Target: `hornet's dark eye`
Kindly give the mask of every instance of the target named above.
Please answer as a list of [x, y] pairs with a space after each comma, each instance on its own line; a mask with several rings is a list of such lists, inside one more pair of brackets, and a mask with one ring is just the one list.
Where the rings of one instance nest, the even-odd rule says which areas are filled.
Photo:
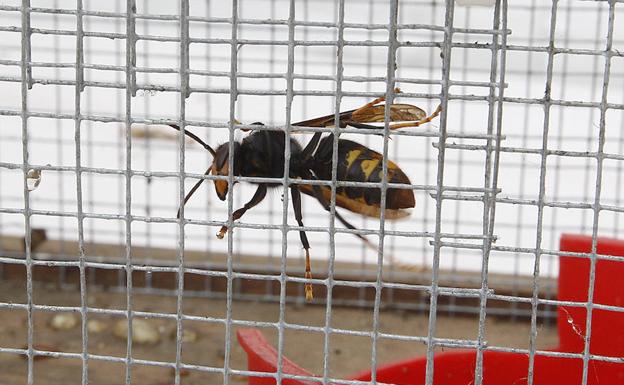
[[216, 152], [215, 163], [217, 167], [217, 169], [222, 169], [228, 159], [229, 153], [228, 145], [226, 144], [219, 147]]
[[[216, 170], [223, 170], [226, 166], [228, 162], [229, 154], [229, 145], [230, 144], [226, 143], [219, 146], [216, 151], [214, 162], [214, 166]], [[234, 154], [233, 152], [234, 160], [234, 165], [238, 166], [240, 162], [236, 159], [240, 152], [240, 143], [237, 142], [233, 143]], [[239, 170], [235, 166], [234, 170], [234, 175], [239, 175]]]

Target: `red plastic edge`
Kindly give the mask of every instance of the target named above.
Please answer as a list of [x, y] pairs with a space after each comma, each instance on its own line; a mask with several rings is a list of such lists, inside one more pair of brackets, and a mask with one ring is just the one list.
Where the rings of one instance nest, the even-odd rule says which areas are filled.
[[[506, 384], [525, 385], [528, 366], [528, 355], [522, 354], [485, 351], [483, 366], [485, 374], [484, 385], [501, 385]], [[619, 356], [624, 345], [624, 313], [595, 309], [593, 315], [592, 340], [591, 353]], [[465, 385], [473, 381], [476, 353], [473, 349], [435, 354], [434, 384], [439, 385]], [[589, 259], [563, 255], [560, 259], [559, 300], [586, 301], [589, 272]], [[539, 355], [535, 357], [534, 384], [576, 384], [581, 377], [582, 360]], [[618, 261], [598, 260], [596, 264], [596, 287], [594, 300], [621, 307], [624, 302], [624, 287], [620, 278], [624, 276], [624, 263]], [[277, 352], [257, 329], [242, 329], [237, 332], [238, 340], [249, 356], [249, 371], [276, 373]], [[420, 384], [424, 379], [426, 368], [426, 357], [417, 357], [377, 368], [377, 381], [396, 384]], [[583, 345], [577, 334], [584, 326], [586, 309], [575, 307], [561, 307], [559, 311], [560, 346], [554, 351], [575, 352]], [[624, 384], [624, 364], [610, 363], [591, 360], [589, 370], [588, 383], [594, 385]], [[564, 234], [560, 240], [560, 250], [564, 252], [591, 252], [592, 237]], [[600, 237], [598, 243], [597, 253], [624, 256], [624, 242], [616, 239]], [[312, 376], [312, 374], [283, 357], [283, 373]], [[274, 377], [249, 377], [249, 385], [272, 385], [276, 382]], [[370, 381], [372, 371], [368, 370], [348, 377], [355, 380]], [[311, 385], [317, 382], [285, 379], [281, 382], [290, 385]], [[571, 323], [579, 326], [571, 333]]]
[[[278, 353], [259, 330], [253, 329], [239, 329], [237, 332], [237, 338], [240, 344], [248, 356], [248, 370], [266, 373], [277, 373]], [[314, 376], [313, 374], [300, 367], [288, 359], [284, 357], [282, 359], [282, 372], [286, 374], [309, 376]], [[276, 384], [275, 377], [252, 377], [249, 378], [249, 385], [263, 385]], [[281, 384], [292, 385], [298, 385], [303, 384], [318, 385], [318, 383], [307, 381], [291, 379], [284, 379]]]

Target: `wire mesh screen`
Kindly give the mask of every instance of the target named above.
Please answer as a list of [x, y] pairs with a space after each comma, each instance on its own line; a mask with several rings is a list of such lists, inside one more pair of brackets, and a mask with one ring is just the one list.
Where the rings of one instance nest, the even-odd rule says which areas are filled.
[[[579, 383], [592, 383], [590, 359], [617, 363], [617, 359], [590, 353], [591, 317], [587, 318], [583, 349], [573, 353], [547, 353], [538, 340], [538, 331], [557, 317], [556, 293], [562, 233], [591, 235], [591, 251], [577, 255], [592, 262], [587, 297], [575, 305], [592, 312], [596, 260], [618, 258], [597, 253], [598, 236], [618, 237], [621, 232], [624, 137], [624, 30], [616, 26], [624, 13], [621, 1], [486, 1], [354, 0], [108, 1], [4, 1], [0, 6], [2, 56], [0, 66], [0, 277], [24, 286], [1, 295], [0, 311], [23, 316], [23, 345], [0, 341], [0, 355], [26, 358], [16, 383], [37, 383], [37, 357], [75, 360], [81, 383], [98, 383], [89, 372], [99, 365], [123, 366], [122, 384], [140, 383], [141, 371], [172, 370], [170, 383], [180, 384], [199, 373], [212, 383], [237, 383], [253, 376], [330, 383], [343, 376], [332, 370], [334, 336], [367, 339], [373, 383], [384, 342], [425, 344], [426, 370], [414, 383], [434, 384], [434, 355], [442, 349], [475, 348], [474, 384], [485, 382], [483, 358], [486, 351], [523, 353], [530, 357], [524, 382], [533, 383], [536, 356], [558, 356], [583, 360]], [[276, 333], [278, 365], [274, 373], [258, 373], [236, 365], [234, 328], [255, 326]], [[340, 112], [358, 109], [377, 98], [385, 98], [385, 105], [414, 105], [426, 115], [441, 112], [429, 122], [397, 129], [388, 107], [372, 125], [334, 124]], [[258, 133], [286, 133], [278, 156], [285, 160], [280, 174], [244, 175], [235, 168], [271, 160], [239, 156], [236, 145]], [[289, 373], [282, 363], [292, 330], [312, 332], [320, 339], [318, 377]], [[340, 180], [339, 161], [341, 140], [351, 140], [379, 154], [377, 182]], [[75, 346], [67, 351], [37, 344], [39, 315], [79, 314]], [[203, 324], [218, 325], [222, 341], [217, 361], [202, 361], [185, 354], [193, 326]], [[144, 334], [136, 319], [159, 322], [170, 331], [173, 346], [167, 357], [144, 355], [133, 334]], [[526, 347], [487, 343], [486, 325], [495, 316], [525, 323]], [[321, 132], [329, 177], [297, 172], [301, 165], [291, 161]], [[89, 341], [99, 330], [89, 323], [100, 315], [119, 320], [128, 344], [119, 349], [106, 349]], [[416, 312], [426, 319], [424, 333], [385, 331], [384, 312]], [[475, 320], [470, 337], [439, 336], [440, 315]], [[415, 206], [397, 221], [389, 209], [392, 188], [414, 194]], [[367, 327], [338, 326], [344, 306], [366, 311], [371, 320]], [[322, 314], [316, 321], [289, 319], [288, 312], [316, 306]], [[236, 213], [264, 186], [269, 186], [267, 197], [237, 220]], [[267, 314], [242, 315], [237, 309], [260, 302], [277, 303]], [[299, 236], [304, 230], [310, 245], [312, 277], [304, 275], [306, 254]], [[65, 293], [50, 299], [42, 282], [53, 283]], [[409, 179], [399, 187], [390, 179], [399, 167]], [[169, 297], [170, 308], [141, 304]], [[380, 201], [371, 204], [365, 191], [376, 188]], [[308, 120], [327, 115], [332, 124], [316, 125]], [[220, 161], [210, 152], [221, 145], [227, 150]], [[191, 187], [204, 180], [190, 200], [182, 204]], [[373, 218], [359, 214], [371, 207], [379, 208]], [[309, 282], [315, 299], [305, 301]], [[292, 209], [301, 198], [301, 218]], [[347, 191], [359, 191], [361, 200], [348, 196]], [[170, 126], [196, 135], [197, 141]], [[299, 188], [304, 198], [290, 194]], [[216, 198], [224, 183], [226, 193]], [[601, 310], [623, 311], [613, 306]]]

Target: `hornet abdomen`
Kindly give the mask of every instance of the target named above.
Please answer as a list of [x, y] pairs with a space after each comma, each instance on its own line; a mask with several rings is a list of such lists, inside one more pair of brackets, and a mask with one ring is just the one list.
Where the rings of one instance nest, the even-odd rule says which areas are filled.
[[[343, 181], [381, 183], [383, 172], [382, 155], [375, 151], [358, 143], [349, 140], [339, 139], [338, 144], [337, 180]], [[363, 215], [378, 216], [381, 199], [381, 187], [363, 187], [348, 186], [336, 188], [336, 201], [337, 205]], [[387, 218], [392, 219], [408, 215], [400, 210], [412, 208], [416, 205], [412, 189], [406, 189], [388, 188], [386, 198]], [[315, 163], [313, 170], [317, 177], [322, 180], [331, 180], [331, 164], [333, 139], [331, 135], [322, 140], [315, 155]], [[388, 161], [388, 170], [387, 179], [388, 183], [403, 184], [410, 184], [410, 180], [400, 168], [392, 161]], [[328, 194], [329, 188], [324, 188], [324, 195]]]

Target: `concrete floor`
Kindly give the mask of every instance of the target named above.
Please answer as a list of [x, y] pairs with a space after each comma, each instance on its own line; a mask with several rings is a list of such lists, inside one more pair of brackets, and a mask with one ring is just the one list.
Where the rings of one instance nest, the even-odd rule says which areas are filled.
[[[196, 341], [183, 344], [181, 360], [185, 363], [223, 368], [225, 353], [225, 326], [221, 323], [186, 321], [183, 326], [196, 332], [198, 336]], [[329, 337], [329, 374], [336, 379], [368, 368], [371, 360], [371, 338], [334, 334]], [[286, 330], [284, 334], [285, 356], [315, 374], [323, 374], [324, 334], [306, 331]], [[34, 312], [34, 343], [42, 349], [80, 353], [82, 348], [80, 323], [68, 330], [59, 331], [50, 327], [49, 323], [54, 314], [49, 312]], [[36, 385], [77, 384], [81, 382], [82, 364], [80, 359], [54, 358], [38, 358], [34, 364], [34, 377]], [[176, 362], [175, 320], [159, 319], [148, 319], [161, 334], [160, 342], [153, 345], [133, 344], [133, 358], [170, 362]], [[125, 340], [112, 336], [113, 325], [125, 317], [90, 313], [88, 320], [101, 320], [105, 329], [98, 333], [89, 333], [88, 350], [92, 354], [125, 358], [127, 345]], [[487, 321], [486, 338], [490, 346], [528, 347], [530, 324], [492, 318]], [[413, 336], [427, 336], [428, 315], [412, 312], [382, 311], [380, 315], [380, 330], [385, 333]], [[0, 346], [6, 348], [25, 348], [27, 339], [26, 311], [0, 310]], [[476, 317], [439, 315], [437, 319], [437, 336], [447, 338], [476, 339], [478, 322]], [[90, 359], [88, 365], [89, 385], [125, 385], [126, 364]], [[373, 309], [334, 308], [331, 315], [331, 326], [337, 328], [362, 331], [372, 331]], [[421, 343], [382, 339], [378, 343], [378, 363], [383, 364], [424, 354], [427, 346]], [[78, 291], [58, 290], [54, 285], [34, 283], [33, 299], [35, 304], [67, 306], [80, 306], [80, 299]], [[277, 322], [279, 318], [279, 306], [275, 304], [244, 302], [233, 302], [232, 319]], [[325, 308], [321, 306], [304, 306], [286, 305], [284, 314], [285, 320], [289, 324], [325, 326]], [[0, 367], [4, 385], [25, 384], [27, 376], [26, 357], [7, 353], [0, 353]], [[132, 384], [160, 385], [173, 384], [171, 369], [134, 364], [131, 370]], [[225, 300], [186, 298], [183, 303], [184, 313], [190, 315], [224, 318], [226, 314]], [[176, 313], [176, 297], [137, 294], [133, 296], [133, 308], [139, 311]], [[87, 297], [89, 307], [125, 310], [127, 298], [124, 293], [92, 292]], [[0, 282], [0, 302], [26, 303], [25, 286], [12, 282]], [[182, 376], [181, 384], [219, 384], [223, 382], [223, 374], [191, 371]], [[555, 326], [540, 326], [537, 340], [539, 349], [558, 345]], [[229, 366], [234, 369], [246, 369], [246, 355], [236, 340], [233, 332]], [[272, 344], [277, 345], [277, 332], [273, 327], [262, 331]], [[229, 383], [246, 384], [246, 378], [234, 375]]]

